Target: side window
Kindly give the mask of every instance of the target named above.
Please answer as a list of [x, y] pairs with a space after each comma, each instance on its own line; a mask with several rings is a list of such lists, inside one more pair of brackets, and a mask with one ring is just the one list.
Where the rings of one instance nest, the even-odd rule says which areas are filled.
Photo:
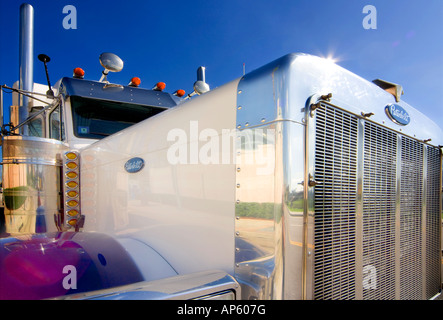
[[44, 108], [40, 106], [36, 106], [38, 107], [33, 107], [29, 115], [32, 120], [27, 124], [28, 128], [28, 131], [30, 136], [39, 137], [45, 137], [45, 123], [43, 115], [36, 115]]
[[50, 113], [49, 118], [49, 137], [53, 139], [62, 140], [64, 140], [65, 136], [64, 135], [64, 125], [62, 119], [62, 114], [60, 106], [56, 108]]
[[43, 130], [44, 132], [43, 118], [40, 116], [38, 116], [30, 122], [28, 124], [29, 135], [31, 136], [40, 137], [44, 137]]

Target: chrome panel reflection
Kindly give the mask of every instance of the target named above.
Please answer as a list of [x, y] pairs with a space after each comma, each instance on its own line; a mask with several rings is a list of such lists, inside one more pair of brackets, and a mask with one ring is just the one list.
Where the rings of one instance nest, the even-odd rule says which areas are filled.
[[[393, 96], [374, 84], [369, 82], [325, 59], [301, 53], [295, 53], [287, 55], [243, 76], [238, 84], [239, 100], [237, 114], [237, 125], [241, 127], [259, 125], [277, 120], [289, 120], [301, 123], [304, 117], [303, 109], [308, 96], [313, 94], [324, 95], [332, 93], [331, 103], [347, 111], [360, 116], [362, 112], [367, 113], [373, 113], [371, 121], [420, 140], [431, 139], [431, 145], [443, 145], [443, 131], [430, 119], [404, 101], [396, 103], [410, 114], [411, 122], [406, 126], [400, 126], [391, 121], [385, 113], [385, 106], [393, 102]], [[254, 103], [247, 103], [253, 99]], [[242, 94], [248, 96], [243, 98]]]
[[3, 141], [3, 184], [5, 207], [6, 233], [15, 234], [49, 232], [58, 230], [54, 219], [58, 219], [61, 206], [60, 197], [60, 179], [61, 153], [67, 150], [68, 146], [60, 141], [26, 136], [4, 136]]
[[175, 276], [168, 278], [152, 281], [144, 281], [118, 287], [59, 297], [54, 299], [61, 300], [175, 300], [208, 299], [215, 300], [218, 298], [223, 300], [232, 298], [236, 299], [240, 299], [240, 286], [232, 276], [223, 271], [215, 270], [210, 271], [205, 271], [191, 274]]
[[[400, 128], [388, 119], [383, 107], [392, 102], [392, 96], [374, 85], [334, 64], [323, 59], [303, 54], [290, 54], [242, 77], [238, 85], [236, 123], [239, 141], [249, 141], [249, 145], [240, 142], [237, 149], [236, 194], [236, 218], [235, 231], [236, 241], [235, 274], [242, 286], [242, 299], [313, 299], [315, 295], [314, 277], [321, 272], [320, 261], [315, 260], [315, 249], [316, 233], [315, 202], [315, 190], [324, 187], [316, 175], [315, 164], [315, 142], [317, 113], [326, 102], [338, 111], [339, 116], [351, 117], [344, 120], [343, 129], [352, 131], [352, 138], [343, 135], [343, 146], [349, 149], [352, 173], [347, 181], [341, 182], [344, 190], [352, 189], [348, 197], [351, 202], [347, 217], [356, 228], [353, 232], [359, 233], [355, 243], [351, 243], [348, 252], [351, 257], [356, 248], [364, 248], [361, 236], [364, 230], [362, 212], [364, 208], [363, 188], [364, 128], [365, 121], [376, 124], [397, 135], [414, 136], [417, 142], [427, 136], [432, 137], [433, 145], [442, 142], [443, 133], [432, 121], [403, 101], [400, 104], [414, 120], [406, 127]], [[272, 171], [260, 176], [254, 164], [245, 164], [245, 159], [260, 156], [264, 151], [273, 149], [275, 153]], [[355, 266], [349, 261], [349, 267], [360, 269], [352, 273], [357, 280], [357, 296], [362, 297], [362, 275], [363, 258], [359, 253]], [[249, 137], [258, 137], [263, 130], [275, 130], [275, 141], [257, 142]], [[347, 200], [338, 200], [345, 209]], [[335, 156], [342, 157], [338, 147]], [[317, 110], [309, 108], [313, 104], [317, 104]], [[354, 286], [351, 277], [348, 282], [350, 287]], [[363, 118], [370, 114], [370, 119]]]
[[304, 103], [300, 105], [290, 104], [289, 98], [294, 88], [290, 88], [290, 67], [293, 56], [287, 56], [272, 63], [245, 76], [239, 81], [237, 101], [237, 130], [236, 215], [235, 233], [236, 237], [235, 275], [242, 286], [242, 299], [302, 299], [301, 288], [303, 264], [301, 263], [304, 245], [303, 185], [304, 177]]
[[276, 158], [276, 152], [279, 128], [279, 123], [274, 123], [266, 126], [253, 128], [237, 132], [237, 158], [236, 162], [237, 172], [236, 181], [237, 185], [236, 194], [236, 219], [235, 230], [236, 240], [235, 269], [236, 277], [243, 286], [243, 299], [265, 299], [280, 298], [280, 293], [275, 291], [275, 278], [281, 278], [281, 270], [282, 256], [278, 246], [281, 246], [281, 200], [276, 200], [275, 184], [275, 170], [278, 165], [274, 165]]

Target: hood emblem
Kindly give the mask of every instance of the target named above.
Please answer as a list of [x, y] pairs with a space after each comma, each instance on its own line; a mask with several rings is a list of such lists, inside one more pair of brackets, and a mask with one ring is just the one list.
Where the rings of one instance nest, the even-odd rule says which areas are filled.
[[399, 125], [406, 125], [410, 123], [410, 117], [407, 111], [400, 106], [396, 104], [390, 104], [385, 107], [385, 111], [388, 116], [390, 120]]
[[124, 166], [125, 170], [129, 173], [134, 173], [138, 172], [143, 169], [143, 168], [145, 164], [143, 159], [138, 157], [136, 157], [129, 159], [125, 164]]

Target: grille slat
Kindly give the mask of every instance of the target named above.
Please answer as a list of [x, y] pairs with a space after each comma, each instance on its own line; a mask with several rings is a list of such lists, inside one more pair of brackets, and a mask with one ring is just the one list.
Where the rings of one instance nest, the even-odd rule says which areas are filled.
[[439, 204], [440, 200], [440, 192], [439, 184], [441, 180], [440, 159], [440, 151], [435, 148], [427, 147], [427, 185], [426, 218], [426, 263], [427, 267], [426, 272], [426, 299], [432, 298], [439, 289], [441, 266], [439, 255], [440, 250], [439, 243], [439, 231], [441, 221]]
[[[354, 299], [359, 296], [365, 299], [418, 299], [429, 298], [437, 294], [440, 286], [440, 232], [440, 181], [441, 170], [439, 149], [401, 135], [386, 128], [359, 118], [327, 104], [316, 110], [315, 128], [314, 171], [315, 180], [321, 183], [314, 187], [314, 299]], [[356, 270], [361, 267], [376, 270], [376, 285], [366, 288], [363, 281], [364, 270]], [[360, 215], [357, 211], [359, 187], [361, 191]]]
[[314, 295], [316, 299], [355, 299], [355, 258], [356, 254], [355, 237], [355, 205], [357, 188], [356, 163], [358, 119], [328, 106], [324, 106], [317, 114], [316, 133], [316, 145], [315, 156], [317, 160], [315, 166], [315, 180], [321, 183], [315, 189], [315, 258], [314, 271], [316, 275]]
[[363, 175], [363, 194], [362, 198], [363, 206], [363, 266], [374, 267], [377, 272], [377, 287], [363, 288], [363, 299], [395, 299], [395, 225], [396, 203], [396, 170], [397, 148], [397, 137], [395, 133], [387, 131], [374, 124], [367, 122], [364, 127], [364, 151], [363, 160], [364, 164]]
[[423, 144], [411, 139], [403, 137], [401, 148], [401, 177], [400, 200], [400, 272], [401, 276], [400, 287], [400, 299], [421, 299], [422, 297], [422, 254], [422, 234], [421, 230], [422, 226], [423, 188]]

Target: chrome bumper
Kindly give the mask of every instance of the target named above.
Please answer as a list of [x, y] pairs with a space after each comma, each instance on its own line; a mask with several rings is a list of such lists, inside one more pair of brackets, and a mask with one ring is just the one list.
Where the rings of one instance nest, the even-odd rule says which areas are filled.
[[88, 292], [58, 297], [50, 300], [182, 300], [205, 299], [235, 300], [240, 299], [240, 287], [236, 280], [225, 272], [216, 270], [214, 271], [207, 271], [184, 275], [180, 275], [168, 278], [152, 281], [145, 281], [123, 286], [107, 289]]

